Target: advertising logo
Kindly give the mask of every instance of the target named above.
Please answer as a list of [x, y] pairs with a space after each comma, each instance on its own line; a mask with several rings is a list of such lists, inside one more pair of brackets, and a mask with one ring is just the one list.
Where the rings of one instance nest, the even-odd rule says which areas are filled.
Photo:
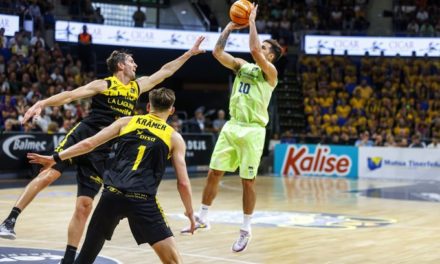
[[382, 167], [382, 160], [384, 160], [380, 157], [368, 157], [367, 162], [369, 170], [374, 170], [378, 169]]
[[46, 150], [46, 141], [42, 140], [36, 140], [34, 135], [18, 135], [9, 138], [4, 141], [2, 147], [3, 152], [8, 156], [13, 159], [17, 160], [20, 158], [15, 155], [15, 152], [40, 152]]
[[353, 162], [349, 156], [343, 154], [338, 156], [332, 153], [330, 146], [322, 146], [318, 145], [313, 153], [310, 153], [308, 146], [300, 146], [290, 145], [287, 149], [281, 169], [281, 175], [299, 175], [310, 174], [331, 176], [329, 175], [347, 176], [353, 166]]

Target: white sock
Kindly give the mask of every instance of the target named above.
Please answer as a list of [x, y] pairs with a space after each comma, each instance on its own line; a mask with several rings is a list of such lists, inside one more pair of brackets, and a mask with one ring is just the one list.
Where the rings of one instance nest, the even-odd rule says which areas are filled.
[[207, 222], [208, 216], [208, 212], [209, 206], [204, 204], [201, 204], [199, 211], [199, 218], [205, 223]]
[[251, 225], [252, 215], [244, 214], [243, 215], [243, 223], [241, 227], [241, 229], [246, 231], [250, 233], [251, 233]]

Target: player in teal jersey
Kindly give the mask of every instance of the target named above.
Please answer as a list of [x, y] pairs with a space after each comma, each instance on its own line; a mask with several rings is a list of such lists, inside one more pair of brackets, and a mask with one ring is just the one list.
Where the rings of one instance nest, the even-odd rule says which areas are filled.
[[[249, 21], [249, 39], [250, 51], [255, 63], [250, 63], [240, 58], [236, 58], [224, 51], [227, 39], [232, 30], [246, 27], [230, 22], [223, 31], [216, 44], [213, 54], [220, 63], [235, 72], [236, 76], [234, 82], [229, 104], [230, 120], [226, 123], [221, 132], [212, 155], [206, 184], [203, 192], [202, 203], [197, 219], [196, 229], [201, 230], [206, 230], [210, 228], [208, 217], [208, 209], [217, 194], [219, 182], [226, 171], [233, 172], [239, 167], [243, 190], [243, 206], [244, 220], [240, 230], [240, 237], [233, 243], [232, 252], [240, 252], [246, 249], [251, 237], [251, 219], [256, 201], [255, 180], [264, 145], [265, 129], [269, 119], [267, 110], [272, 93], [277, 84], [277, 70], [273, 64], [281, 55], [281, 46], [274, 40], [265, 40], [262, 44], [259, 40], [255, 24], [255, 20], [258, 6], [253, 6]], [[186, 228], [181, 231], [182, 234], [188, 233], [191, 229]]]

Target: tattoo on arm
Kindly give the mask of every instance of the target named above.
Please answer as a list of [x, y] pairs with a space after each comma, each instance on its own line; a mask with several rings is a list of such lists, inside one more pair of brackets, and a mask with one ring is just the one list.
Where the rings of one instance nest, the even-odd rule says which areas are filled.
[[218, 40], [216, 44], [216, 48], [224, 49], [227, 42], [228, 37], [230, 33], [230, 31], [226, 31], [222, 33]]

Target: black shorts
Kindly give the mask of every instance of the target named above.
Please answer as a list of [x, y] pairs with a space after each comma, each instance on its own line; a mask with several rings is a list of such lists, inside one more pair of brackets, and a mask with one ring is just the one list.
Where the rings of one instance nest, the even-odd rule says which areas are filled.
[[131, 231], [138, 245], [146, 243], [153, 245], [157, 242], [161, 241], [173, 235], [160, 206], [157, 201], [155, 196], [148, 197], [145, 199], [129, 198], [121, 194], [116, 194], [104, 189], [101, 197], [92, 217], [88, 229], [104, 235], [107, 240], [111, 240], [113, 232], [121, 220], [127, 217]]
[[[78, 191], [77, 196], [86, 196], [94, 198], [99, 191], [103, 181], [103, 176], [102, 176], [106, 169], [106, 164], [108, 164], [109, 155], [111, 148], [111, 142], [107, 142], [91, 152], [69, 160], [66, 160], [53, 166], [53, 168], [62, 173], [66, 168], [73, 165], [77, 165], [77, 175]], [[102, 128], [94, 127], [85, 123], [80, 122], [68, 132], [65, 137], [55, 149], [56, 152], [60, 152], [77, 143], [84, 139], [92, 136], [99, 132]]]

